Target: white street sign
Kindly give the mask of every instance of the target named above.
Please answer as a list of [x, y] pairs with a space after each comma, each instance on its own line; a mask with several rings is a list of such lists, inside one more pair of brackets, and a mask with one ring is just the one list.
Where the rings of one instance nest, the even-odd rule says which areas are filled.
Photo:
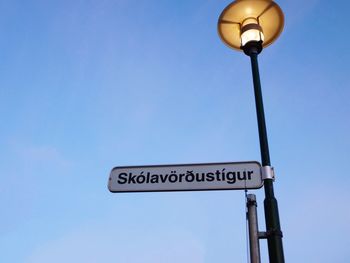
[[207, 190], [226, 190], [249, 189], [257, 189], [263, 186], [261, 167], [260, 163], [254, 161], [250, 162], [213, 163], [199, 164], [187, 164], [148, 166], [131, 166], [117, 167], [113, 168], [110, 174], [108, 185], [108, 189], [112, 192], [146, 192], [169, 191], [184, 191]]

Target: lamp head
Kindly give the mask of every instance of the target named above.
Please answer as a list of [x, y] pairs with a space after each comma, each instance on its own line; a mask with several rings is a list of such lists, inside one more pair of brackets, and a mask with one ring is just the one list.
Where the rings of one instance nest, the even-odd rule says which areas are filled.
[[282, 31], [284, 23], [284, 17], [282, 11], [278, 5], [271, 0], [236, 0], [226, 7], [220, 15], [218, 23], [218, 32], [223, 42], [230, 47], [237, 50], [243, 51], [249, 56], [251, 52], [260, 53], [263, 48], [269, 45], [276, 40]]

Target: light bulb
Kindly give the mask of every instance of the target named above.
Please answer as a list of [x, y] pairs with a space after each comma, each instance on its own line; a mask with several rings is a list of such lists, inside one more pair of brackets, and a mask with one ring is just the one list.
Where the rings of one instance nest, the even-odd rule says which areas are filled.
[[242, 33], [241, 38], [242, 46], [243, 46], [247, 45], [245, 44], [251, 41], [264, 41], [264, 36], [262, 32], [257, 29], [251, 29]]
[[242, 23], [241, 32], [241, 42], [242, 46], [245, 46], [248, 42], [253, 41], [264, 41], [264, 36], [261, 28], [258, 22], [255, 18], [248, 18]]

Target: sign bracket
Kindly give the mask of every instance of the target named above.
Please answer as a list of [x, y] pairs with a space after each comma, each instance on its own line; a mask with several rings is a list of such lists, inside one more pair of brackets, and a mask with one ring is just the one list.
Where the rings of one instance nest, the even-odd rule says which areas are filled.
[[270, 179], [274, 181], [275, 181], [275, 175], [274, 168], [270, 166], [263, 166], [262, 168], [261, 166], [261, 170], [262, 178], [263, 180]]

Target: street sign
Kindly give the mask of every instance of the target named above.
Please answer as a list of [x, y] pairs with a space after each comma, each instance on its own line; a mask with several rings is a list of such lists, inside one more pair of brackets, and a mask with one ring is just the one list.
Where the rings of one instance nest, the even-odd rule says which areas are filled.
[[198, 164], [155, 165], [153, 166], [126, 166], [113, 168], [110, 174], [108, 185], [108, 189], [112, 192], [147, 192], [170, 191], [185, 191], [208, 190], [227, 190], [250, 189], [257, 189], [263, 186], [261, 167], [260, 163], [253, 161], [251, 162], [212, 163]]

